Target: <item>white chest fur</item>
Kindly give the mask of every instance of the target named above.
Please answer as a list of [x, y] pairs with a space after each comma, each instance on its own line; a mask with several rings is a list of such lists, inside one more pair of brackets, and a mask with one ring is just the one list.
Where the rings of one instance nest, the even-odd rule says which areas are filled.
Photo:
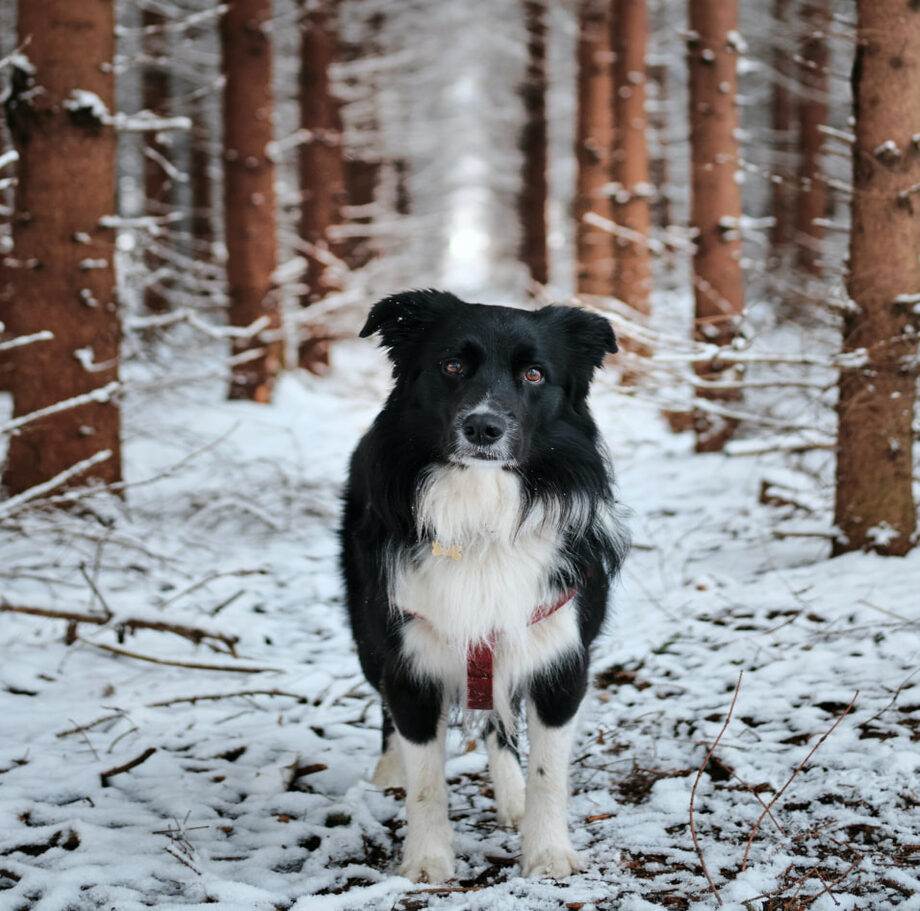
[[539, 504], [522, 519], [521, 483], [514, 473], [495, 466], [457, 467], [438, 468], [428, 479], [417, 500], [417, 524], [423, 543], [415, 556], [403, 559], [394, 569], [392, 599], [399, 608], [424, 619], [408, 624], [404, 641], [408, 656], [419, 670], [462, 686], [467, 649], [471, 643], [495, 637], [495, 690], [505, 689], [576, 642], [578, 633], [572, 603], [534, 626], [529, 625], [537, 607], [557, 601], [559, 592], [550, 585], [551, 574], [560, 562], [560, 530]]

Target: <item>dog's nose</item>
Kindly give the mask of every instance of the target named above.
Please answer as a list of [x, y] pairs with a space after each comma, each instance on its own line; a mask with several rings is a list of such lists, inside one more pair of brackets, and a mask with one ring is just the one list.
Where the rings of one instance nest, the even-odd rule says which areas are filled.
[[462, 433], [469, 442], [475, 445], [483, 447], [493, 445], [503, 437], [507, 429], [506, 421], [498, 414], [491, 412], [469, 414], [462, 424]]

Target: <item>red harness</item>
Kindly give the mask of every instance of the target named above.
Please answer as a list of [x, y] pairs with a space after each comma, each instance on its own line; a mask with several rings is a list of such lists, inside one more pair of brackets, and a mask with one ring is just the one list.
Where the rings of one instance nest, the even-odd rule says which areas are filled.
[[[470, 645], [467, 654], [466, 708], [490, 710], [493, 708], [493, 666], [495, 635], [491, 634], [486, 640]], [[538, 607], [528, 621], [528, 627], [547, 618], [567, 604], [576, 596], [577, 590], [573, 589], [564, 593], [555, 603]], [[425, 620], [422, 616], [408, 611], [403, 611], [414, 617]]]

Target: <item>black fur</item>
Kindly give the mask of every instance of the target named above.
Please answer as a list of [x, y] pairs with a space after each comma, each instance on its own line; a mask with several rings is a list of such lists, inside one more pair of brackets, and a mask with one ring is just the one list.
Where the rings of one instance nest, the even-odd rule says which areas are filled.
[[[590, 381], [607, 353], [618, 350], [607, 320], [576, 308], [551, 306], [532, 312], [462, 302], [448, 292], [411, 290], [375, 304], [360, 335], [379, 334], [393, 364], [394, 388], [379, 415], [352, 455], [341, 532], [342, 562], [350, 619], [363, 671], [385, 700], [385, 741], [391, 724], [408, 740], [421, 744], [434, 736], [444, 694], [441, 681], [410, 675], [400, 655], [405, 617], [389, 605], [387, 572], [393, 557], [420, 544], [414, 513], [417, 494], [428, 470], [456, 458], [458, 450], [470, 458], [493, 458], [489, 437], [499, 433], [511, 469], [519, 475], [525, 501], [522, 512], [539, 502], [548, 505], [565, 531], [565, 557], [554, 581], [560, 591], [577, 586], [581, 647], [567, 659], [541, 671], [524, 687], [546, 725], [562, 725], [574, 715], [587, 687], [588, 648], [603, 623], [610, 583], [624, 556], [626, 540], [592, 515], [578, 517], [578, 503], [599, 512], [610, 508], [612, 475], [586, 402]], [[464, 409], [487, 393], [493, 405], [495, 427], [464, 420]], [[531, 384], [522, 374], [537, 364], [543, 379]], [[501, 739], [513, 749], [511, 738], [499, 727]], [[448, 372], [460, 363], [458, 375]]]

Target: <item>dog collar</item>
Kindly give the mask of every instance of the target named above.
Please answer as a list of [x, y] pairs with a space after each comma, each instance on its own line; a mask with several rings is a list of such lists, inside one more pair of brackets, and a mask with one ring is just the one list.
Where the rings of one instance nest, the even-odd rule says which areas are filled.
[[[467, 650], [466, 667], [466, 698], [465, 705], [467, 709], [490, 710], [494, 708], [493, 687], [493, 669], [496, 634], [492, 633], [484, 640], [470, 645]], [[541, 622], [572, 601], [577, 593], [577, 588], [566, 591], [556, 602], [539, 606], [533, 613], [528, 622], [528, 627]], [[421, 620], [427, 619], [418, 614], [399, 608], [404, 613]]]

